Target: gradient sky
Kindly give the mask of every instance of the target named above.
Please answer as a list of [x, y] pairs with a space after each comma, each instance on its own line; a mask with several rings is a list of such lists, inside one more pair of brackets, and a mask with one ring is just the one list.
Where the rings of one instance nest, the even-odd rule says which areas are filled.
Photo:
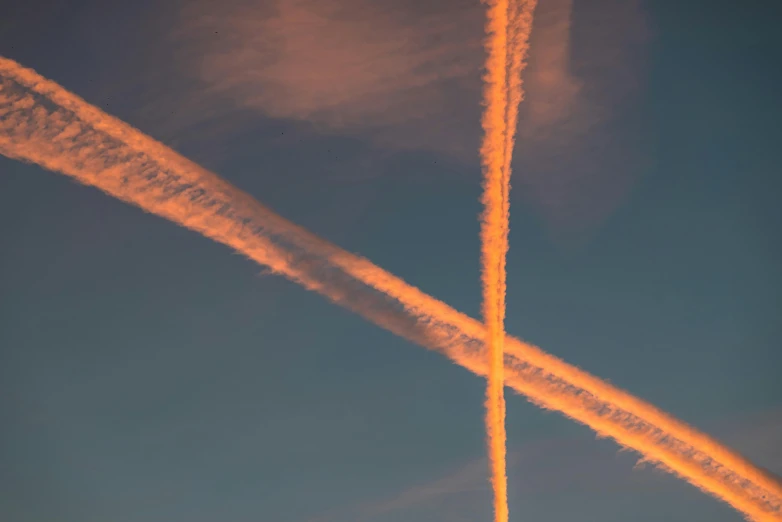
[[[483, 430], [483, 381], [444, 359], [377, 328], [195, 234], [52, 173], [0, 157], [0, 518], [7, 522], [424, 521], [488, 520], [491, 516]], [[508, 271], [508, 330], [704, 429], [777, 474], [782, 474], [782, 373], [780, 192], [780, 43], [774, 3], [577, 1], [567, 15], [568, 0], [551, 0], [533, 42], [528, 95], [515, 166]], [[481, 178], [478, 159], [482, 9], [477, 1], [402, 1], [383, 9], [367, 0], [230, 0], [219, 10], [206, 1], [112, 3], [95, 1], [1, 1], [0, 54], [19, 61], [218, 173], [295, 222], [371, 260], [473, 317], [480, 307], [478, 215]], [[633, 469], [634, 459], [583, 427], [508, 396], [508, 425], [511, 521], [739, 521], [739, 514], [676, 479], [650, 469]]]

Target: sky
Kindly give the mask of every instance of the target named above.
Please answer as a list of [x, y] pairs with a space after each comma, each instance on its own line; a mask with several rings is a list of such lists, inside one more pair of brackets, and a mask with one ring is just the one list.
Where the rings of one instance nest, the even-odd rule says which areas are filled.
[[[40, 168], [0, 158], [0, 518], [12, 522], [277, 520], [282, 522], [487, 520], [491, 517], [483, 422], [484, 382], [443, 358], [391, 335], [198, 235]], [[771, 2], [687, 2], [541, 0], [535, 23], [514, 167], [506, 330], [657, 405], [730, 445], [770, 471], [782, 475], [782, 413], [780, 299], [779, 114], [776, 91], [781, 43]], [[217, 173], [296, 223], [372, 261], [473, 317], [479, 315], [480, 109], [483, 7], [476, 1], [400, 1], [386, 6], [366, 0], [191, 1], [1, 1], [0, 55], [17, 60]], [[511, 521], [739, 521], [740, 515], [681, 481], [644, 466], [590, 430], [508, 394], [509, 501]]]

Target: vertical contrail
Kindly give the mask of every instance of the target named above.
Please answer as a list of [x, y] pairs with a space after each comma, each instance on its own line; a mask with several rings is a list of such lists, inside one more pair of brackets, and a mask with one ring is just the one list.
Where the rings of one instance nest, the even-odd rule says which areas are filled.
[[481, 257], [483, 300], [482, 311], [486, 326], [489, 363], [486, 397], [486, 426], [491, 479], [494, 493], [495, 522], [508, 522], [506, 455], [505, 403], [503, 392], [504, 325], [507, 287], [506, 262], [508, 250], [511, 166], [518, 116], [518, 107], [523, 98], [521, 75], [525, 62], [536, 0], [488, 0], [486, 28], [487, 36], [485, 46], [487, 54], [484, 79], [484, 111], [482, 121], [484, 136], [481, 148], [481, 156], [484, 175], [482, 201], [484, 208], [481, 218]]
[[507, 186], [510, 187], [511, 163], [518, 121], [519, 106], [524, 98], [523, 82], [521, 75], [526, 65], [534, 13], [538, 0], [511, 0], [509, 12], [507, 69], [508, 73], [508, 99], [506, 115], [506, 123], [507, 127], [506, 140], [504, 172], [507, 177]]
[[[61, 173], [228, 246], [263, 265], [400, 336], [441, 353], [480, 377], [489, 374], [485, 355], [486, 329], [481, 323], [457, 311], [366, 260], [321, 239], [271, 211], [241, 191], [158, 142], [19, 64], [0, 57], [0, 154], [31, 163]], [[637, 450], [645, 459], [727, 503], [756, 521], [782, 521], [782, 486], [761, 469], [717, 441], [638, 398], [517, 338], [508, 337], [504, 363], [505, 383], [540, 407], [556, 410], [626, 447]]]
[[484, 80], [484, 110], [482, 121], [484, 136], [480, 152], [484, 174], [482, 201], [484, 208], [481, 218], [481, 269], [483, 297], [482, 311], [486, 328], [486, 340], [489, 371], [487, 377], [485, 421], [491, 481], [494, 497], [494, 522], [508, 522], [504, 380], [504, 350], [503, 346], [506, 284], [505, 261], [508, 245], [508, 198], [509, 180], [506, 172], [508, 131], [507, 122], [509, 97], [508, 86], [508, 70], [509, 0], [488, 0], [485, 47], [487, 52]]

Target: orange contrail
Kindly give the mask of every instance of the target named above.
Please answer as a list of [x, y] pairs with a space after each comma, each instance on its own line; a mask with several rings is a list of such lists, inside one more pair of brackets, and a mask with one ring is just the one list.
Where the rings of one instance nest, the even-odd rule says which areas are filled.
[[487, 53], [482, 124], [484, 131], [481, 154], [484, 173], [483, 212], [481, 218], [481, 254], [484, 320], [486, 325], [489, 363], [486, 397], [486, 424], [491, 480], [494, 493], [495, 522], [508, 522], [506, 455], [505, 406], [503, 381], [504, 327], [507, 288], [506, 261], [508, 249], [511, 166], [518, 116], [518, 107], [523, 98], [521, 75], [525, 62], [536, 0], [488, 0], [486, 31], [488, 35], [485, 45]]
[[518, 121], [519, 104], [524, 100], [523, 84], [521, 74], [526, 65], [526, 60], [529, 49], [529, 43], [532, 26], [533, 16], [538, 0], [511, 0], [509, 11], [507, 68], [508, 74], [508, 100], [506, 114], [506, 123], [507, 129], [506, 138], [504, 172], [507, 178], [506, 185], [510, 187], [511, 162], [515, 141], [515, 137]]
[[489, 365], [485, 402], [486, 412], [485, 420], [491, 483], [494, 495], [494, 522], [508, 522], [506, 446], [503, 345], [506, 285], [505, 261], [508, 248], [508, 200], [509, 178], [506, 174], [508, 129], [507, 125], [508, 105], [508, 58], [509, 0], [488, 0], [486, 29], [487, 35], [485, 46], [487, 54], [484, 79], [484, 110], [482, 121], [484, 136], [480, 152], [484, 174], [482, 201], [484, 208], [481, 218], [481, 269], [483, 297], [482, 311], [486, 328], [486, 342]]
[[[369, 262], [321, 239], [271, 211], [231, 185], [130, 126], [110, 116], [29, 69], [0, 56], [0, 154], [55, 170], [227, 245], [258, 262], [407, 339], [441, 353], [479, 376], [487, 375], [487, 362], [482, 351], [487, 332], [481, 323], [462, 314]], [[647, 403], [531, 345], [508, 336], [504, 364], [506, 384], [541, 407], [553, 409], [642, 454], [645, 459], [682, 478], [757, 521], [782, 521], [782, 486], [761, 469], [713, 439]]]

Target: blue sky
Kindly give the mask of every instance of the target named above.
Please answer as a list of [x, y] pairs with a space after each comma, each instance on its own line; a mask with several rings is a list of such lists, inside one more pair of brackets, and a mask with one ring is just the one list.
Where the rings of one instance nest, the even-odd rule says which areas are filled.
[[[286, 281], [263, 275], [259, 268], [219, 245], [49, 172], [0, 157], [0, 424], [0, 516], [13, 522], [62, 521], [365, 520], [369, 522], [489, 519], [491, 502], [484, 478], [483, 382], [439, 356], [394, 337]], [[757, 1], [740, 6], [696, 1], [683, 7], [602, 0], [545, 15], [531, 55], [529, 89], [514, 174], [507, 330], [658, 405], [722, 439], [775, 473], [782, 473], [782, 402], [779, 312], [779, 110], [776, 103], [778, 44], [771, 8]], [[356, 16], [344, 15], [339, 4], [230, 2], [218, 13], [206, 3], [143, 2], [120, 8], [96, 2], [29, 2], [0, 24], [0, 54], [18, 60], [222, 175], [283, 215], [369, 259], [472, 316], [479, 312], [478, 231], [481, 7], [465, 1], [379, 8], [351, 0]], [[508, 401], [511, 520], [741, 520], [737, 513], [671, 477], [633, 467], [633, 459], [581, 427], [512, 396]], [[330, 82], [293, 82], [314, 68], [312, 56]], [[288, 31], [310, 12], [317, 14], [314, 30]], [[255, 34], [272, 34], [289, 43], [281, 48]], [[387, 40], [401, 33], [405, 45], [387, 47]], [[564, 36], [570, 39], [564, 56], [554, 49]], [[553, 87], [542, 80], [557, 71]]]

